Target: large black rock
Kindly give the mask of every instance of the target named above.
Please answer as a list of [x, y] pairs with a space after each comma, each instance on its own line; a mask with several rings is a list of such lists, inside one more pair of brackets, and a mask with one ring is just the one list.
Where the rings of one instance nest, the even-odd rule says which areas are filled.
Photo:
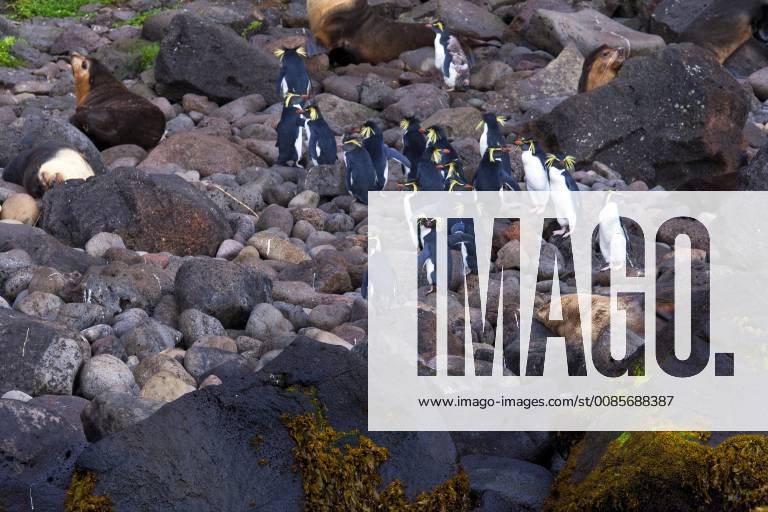
[[133, 168], [121, 168], [104, 175], [94, 177], [84, 182], [69, 182], [48, 191], [44, 197], [41, 227], [60, 240], [70, 245], [81, 247], [94, 235], [100, 232], [110, 232], [119, 234], [129, 249], [151, 252], [168, 252], [179, 255], [214, 255], [222, 241], [232, 236], [232, 229], [221, 210], [202, 193], [181, 178], [170, 175], [149, 175]]
[[690, 44], [669, 46], [659, 54], [631, 59], [624, 64], [617, 78], [605, 86], [570, 98], [545, 115], [525, 125], [523, 129], [550, 150], [573, 155], [581, 162], [599, 161], [618, 171], [627, 182], [638, 179], [672, 189], [691, 183], [707, 182], [738, 169], [742, 158], [742, 133], [749, 106], [748, 100], [738, 82], [720, 66], [708, 52]]
[[243, 327], [256, 304], [272, 301], [272, 281], [265, 275], [244, 266], [223, 260], [207, 258], [195, 258], [187, 261], [180, 267], [175, 280], [175, 288], [177, 301], [181, 311], [196, 309], [216, 318], [226, 327]]
[[0, 223], [0, 252], [18, 249], [26, 251], [30, 256], [34, 264], [55, 268], [63, 272], [84, 272], [93, 265], [103, 264], [103, 260], [93, 257], [82, 251], [76, 250], [63, 244], [55, 238], [47, 234], [42, 230], [31, 226]]
[[740, 170], [738, 182], [738, 189], [748, 191], [763, 191], [768, 190], [768, 147], [763, 147], [747, 166]]
[[247, 41], [230, 28], [207, 21], [194, 15], [181, 14], [174, 17], [162, 41], [160, 52], [155, 63], [155, 75], [163, 95], [178, 100], [185, 93], [202, 94], [219, 103], [230, 101], [254, 93], [260, 93], [270, 104], [280, 100], [275, 86], [279, 71], [279, 60], [257, 47], [249, 45]]
[[[11, 390], [19, 390], [34, 396], [46, 394], [72, 394], [75, 378], [85, 356], [90, 357], [90, 349], [86, 341], [77, 339], [79, 334], [71, 331], [60, 324], [41, 320], [10, 309], [0, 309], [0, 395]], [[89, 354], [83, 354], [86, 349]]]
[[58, 415], [42, 407], [16, 400], [0, 399], [0, 511], [19, 512], [31, 510], [61, 510], [65, 490], [69, 484], [70, 476], [76, 460], [86, 443], [82, 428], [77, 428]]
[[[302, 490], [300, 476], [292, 470], [294, 444], [280, 418], [282, 414], [298, 415], [315, 409], [308, 395], [295, 389], [307, 386], [315, 390], [331, 424], [340, 431], [358, 428], [365, 434], [367, 422], [367, 369], [364, 361], [342, 348], [319, 343], [304, 337], [298, 337], [283, 353], [257, 374], [246, 374], [223, 385], [203, 388], [165, 406], [148, 419], [89, 446], [76, 464], [99, 475], [95, 494], [110, 496], [116, 510], [172, 511], [211, 510], [244, 511], [254, 509], [270, 512], [302, 511]], [[429, 489], [456, 473], [456, 449], [447, 433], [368, 433], [375, 441], [389, 449], [389, 459], [380, 467], [384, 482], [400, 478], [410, 495]]]

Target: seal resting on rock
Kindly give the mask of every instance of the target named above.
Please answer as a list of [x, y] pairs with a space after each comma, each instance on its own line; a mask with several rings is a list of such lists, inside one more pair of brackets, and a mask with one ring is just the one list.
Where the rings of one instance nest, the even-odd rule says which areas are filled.
[[69, 146], [55, 142], [47, 142], [23, 151], [12, 160], [3, 172], [3, 180], [23, 186], [32, 197], [40, 197], [54, 184], [76, 179], [85, 180], [95, 175], [93, 170], [81, 153]]
[[616, 77], [626, 58], [625, 52], [619, 48], [614, 48], [607, 45], [602, 45], [589, 54], [586, 58], [584, 62], [581, 75], [578, 86], [578, 93], [588, 92], [602, 86], [607, 84]]
[[432, 45], [434, 37], [432, 30], [420, 24], [397, 22], [383, 18], [372, 11], [365, 0], [307, 0], [307, 8], [310, 28], [317, 41], [328, 49], [343, 48], [353, 60], [374, 63], [396, 60], [402, 52]]
[[165, 117], [161, 110], [145, 98], [131, 92], [118, 80], [110, 74], [106, 67], [97, 60], [73, 53], [71, 62], [75, 85], [76, 113], [69, 119], [73, 125], [89, 136], [99, 149], [125, 144], [133, 144], [149, 149], [157, 145], [165, 131]]

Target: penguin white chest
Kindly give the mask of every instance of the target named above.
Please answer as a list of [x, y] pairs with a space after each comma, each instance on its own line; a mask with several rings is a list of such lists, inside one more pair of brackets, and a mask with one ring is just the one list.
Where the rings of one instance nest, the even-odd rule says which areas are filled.
[[546, 191], [550, 189], [549, 178], [548, 180], [547, 172], [544, 168], [541, 160], [534, 155], [529, 151], [522, 151], [522, 158], [524, 169], [526, 186], [529, 191]]
[[558, 222], [562, 226], [570, 226], [571, 230], [575, 226], [576, 220], [576, 209], [572, 194], [577, 193], [570, 190], [567, 185], [563, 170], [553, 168], [550, 169], [550, 185]]
[[625, 232], [623, 228], [616, 203], [608, 203], [599, 214], [599, 247], [604, 260], [611, 268], [619, 268], [625, 265], [627, 256], [627, 242]]
[[480, 155], [484, 155], [488, 147], [487, 138], [488, 132], [488, 128], [487, 124], [483, 123], [483, 131], [479, 141], [480, 147]]
[[441, 36], [440, 35], [436, 35], [434, 43], [435, 53], [435, 67], [442, 72], [443, 67], [445, 59], [445, 49], [440, 40]]

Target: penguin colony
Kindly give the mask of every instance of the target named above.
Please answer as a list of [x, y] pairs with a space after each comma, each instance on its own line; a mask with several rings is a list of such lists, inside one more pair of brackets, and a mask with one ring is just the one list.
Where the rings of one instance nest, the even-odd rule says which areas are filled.
[[[513, 174], [510, 156], [512, 149], [501, 130], [508, 119], [493, 112], [486, 112], [477, 126], [481, 160], [471, 180], [467, 179], [461, 159], [442, 125], [423, 127], [418, 118], [411, 116], [401, 119], [402, 153], [386, 145], [381, 126], [373, 119], [343, 133], [340, 147], [345, 167], [345, 183], [348, 193], [361, 203], [368, 204], [368, 192], [384, 190], [390, 178], [389, 163], [394, 160], [402, 164], [405, 180], [395, 185], [397, 189], [407, 191], [519, 191], [520, 187]], [[278, 128], [278, 164], [301, 166], [303, 161], [310, 165], [335, 164], [337, 159], [335, 135], [323, 118], [318, 105], [310, 100], [311, 82], [304, 63], [308, 51], [300, 48], [280, 48], [275, 53], [282, 63], [276, 86], [285, 98]], [[551, 199], [554, 204], [559, 228], [553, 235], [568, 238], [577, 222], [578, 187], [572, 176], [575, 163], [574, 157], [537, 152], [535, 140], [520, 137], [514, 142], [522, 151], [525, 185], [537, 213], [542, 213]], [[425, 25], [434, 32], [435, 64], [449, 90], [461, 89], [469, 85], [469, 62], [458, 40], [440, 20]], [[607, 205], [600, 222], [599, 245], [608, 269], [626, 261], [627, 238], [617, 209]], [[625, 59], [623, 50], [601, 47], [592, 54], [585, 69], [585, 88], [590, 90], [610, 81]], [[464, 275], [476, 269], [472, 224], [460, 223], [449, 226], [449, 248], [460, 252]], [[419, 264], [426, 272], [427, 279], [434, 291], [435, 277], [434, 221], [420, 218], [417, 228], [417, 237], [420, 249]], [[621, 236], [625, 243], [610, 245], [614, 236]], [[611, 247], [623, 247], [611, 253]]]
[[[390, 178], [389, 163], [393, 159], [402, 165], [406, 179], [396, 188], [411, 191], [519, 191], [520, 187], [513, 175], [510, 157], [511, 150], [501, 130], [507, 119], [492, 112], [485, 113], [478, 125], [481, 160], [471, 180], [467, 179], [461, 159], [442, 126], [422, 127], [418, 118], [408, 116], [401, 121], [403, 153], [385, 144], [382, 127], [372, 119], [344, 134], [341, 143], [337, 148], [335, 135], [323, 117], [319, 106], [310, 99], [311, 81], [303, 60], [309, 55], [304, 47], [278, 49], [274, 52], [281, 64], [275, 88], [283, 97], [281, 117], [277, 127], [278, 165], [335, 165], [338, 159], [337, 149], [342, 150], [347, 192], [366, 205], [368, 192], [384, 190]], [[165, 117], [155, 105], [131, 92], [96, 60], [74, 53], [71, 58], [77, 109], [70, 121], [90, 137], [100, 149], [130, 142], [150, 149], [161, 140], [165, 129]], [[572, 157], [537, 153], [534, 140], [520, 138], [514, 143], [521, 147], [526, 189], [532, 196], [537, 211], [543, 212], [552, 191], [560, 229], [554, 235], [568, 237], [577, 221], [578, 188], [571, 175], [575, 163]], [[74, 148], [51, 142], [44, 142], [19, 154], [4, 171], [4, 179], [24, 186], [31, 195], [39, 197], [51, 186], [73, 179], [87, 179], [95, 174], [86, 159]], [[449, 90], [461, 90], [469, 85], [469, 61], [457, 37], [440, 20], [425, 25], [434, 32], [435, 64]], [[584, 89], [590, 90], [607, 82], [623, 63], [624, 55], [621, 50], [601, 46], [592, 54], [585, 65]], [[626, 259], [611, 253], [611, 237], [619, 235], [628, 240], [616, 208], [607, 205], [601, 216], [600, 248], [607, 264], [613, 266]], [[474, 248], [470, 247], [473, 225], [450, 225], [449, 246], [461, 252], [465, 273], [472, 271]], [[434, 252], [427, 241], [420, 238], [424, 261], [433, 265]], [[420, 223], [420, 231], [434, 229], [427, 224]], [[428, 271], [432, 285], [434, 273]]]

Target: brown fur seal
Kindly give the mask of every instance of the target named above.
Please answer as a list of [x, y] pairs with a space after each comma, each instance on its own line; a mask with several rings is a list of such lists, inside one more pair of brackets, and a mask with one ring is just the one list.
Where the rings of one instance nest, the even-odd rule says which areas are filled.
[[103, 64], [96, 60], [74, 53], [71, 62], [75, 84], [76, 112], [70, 119], [71, 123], [86, 134], [101, 149], [124, 144], [133, 144], [148, 149], [157, 145], [165, 130], [165, 117], [161, 110], [145, 98], [131, 92], [118, 80], [112, 76]]
[[433, 45], [434, 34], [430, 29], [420, 24], [395, 22], [384, 18], [374, 13], [367, 4], [367, 0], [307, 0], [307, 7], [310, 29], [319, 43], [329, 49], [344, 48], [355, 60], [374, 63], [391, 61], [398, 58], [402, 52]]
[[69, 146], [55, 142], [46, 142], [22, 152], [13, 159], [4, 170], [3, 175], [4, 180], [24, 186], [28, 193], [34, 197], [42, 197], [45, 192], [55, 184], [77, 179], [86, 180], [95, 175], [93, 170], [80, 152]]
[[616, 77], [626, 58], [625, 52], [621, 49], [611, 47], [607, 45], [602, 45], [589, 54], [586, 58], [584, 62], [581, 75], [578, 86], [578, 93], [588, 92], [602, 86], [607, 84]]
[[[581, 330], [579, 298], [578, 294], [561, 295], [561, 310], [563, 320], [550, 320], [550, 303], [545, 303], [536, 310], [536, 319], [557, 335], [567, 339], [582, 342]], [[592, 338], [593, 342], [597, 340], [602, 332], [610, 327], [610, 297], [595, 295], [590, 297], [591, 310], [582, 312], [585, 316], [591, 313]], [[632, 298], [622, 298], [618, 300], [619, 308], [625, 310], [627, 321], [627, 328], [643, 336], [645, 329], [645, 315], [643, 305]]]

